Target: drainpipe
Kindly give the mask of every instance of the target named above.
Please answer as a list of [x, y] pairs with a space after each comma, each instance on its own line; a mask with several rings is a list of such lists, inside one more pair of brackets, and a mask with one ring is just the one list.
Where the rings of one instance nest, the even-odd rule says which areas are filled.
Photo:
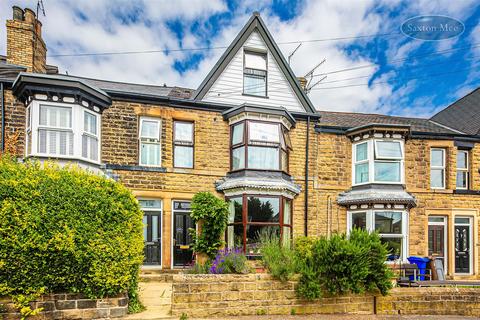
[[3, 153], [5, 146], [5, 114], [4, 95], [4, 84], [2, 81], [0, 84], [0, 92], [1, 98], [0, 96], [1, 104], [1, 138], [0, 151], [2, 151]]
[[307, 123], [306, 142], [306, 146], [305, 153], [306, 151], [305, 168], [305, 201], [304, 205], [305, 209], [304, 216], [304, 235], [308, 237], [308, 193], [309, 189], [308, 187], [309, 165], [309, 136], [310, 120], [310, 116], [308, 116], [307, 119]]

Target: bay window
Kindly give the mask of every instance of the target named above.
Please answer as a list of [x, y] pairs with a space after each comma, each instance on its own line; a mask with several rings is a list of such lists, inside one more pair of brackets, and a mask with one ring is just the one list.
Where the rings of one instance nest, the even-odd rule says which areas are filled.
[[389, 250], [389, 254], [386, 258], [386, 260], [396, 260], [398, 259], [405, 260], [408, 253], [408, 219], [406, 211], [384, 210], [371, 210], [357, 211], [348, 211], [348, 229], [349, 233], [352, 228], [358, 228], [378, 233], [381, 239], [382, 243], [386, 243]]
[[227, 230], [227, 246], [230, 248], [242, 248], [248, 257], [254, 257], [260, 255], [259, 247], [262, 236], [277, 236], [284, 245], [290, 245], [292, 230], [292, 204], [291, 200], [281, 196], [259, 195], [241, 195], [237, 197], [228, 198], [230, 211]]
[[151, 166], [161, 166], [161, 146], [160, 142], [161, 128], [161, 123], [160, 119], [153, 118], [141, 117], [140, 122], [139, 138], [140, 142], [140, 159], [139, 161], [140, 165]]
[[445, 173], [446, 166], [445, 165], [445, 158], [446, 150], [442, 148], [432, 148], [431, 151], [430, 164], [431, 168], [430, 172], [431, 172], [430, 178], [431, 184], [431, 188], [436, 189], [445, 189], [446, 184]]
[[193, 122], [179, 121], [174, 121], [174, 132], [173, 136], [174, 144], [174, 167], [183, 168], [193, 168], [194, 164], [194, 126]]
[[38, 152], [49, 156], [68, 155], [73, 155], [73, 139], [72, 116], [72, 107], [64, 107], [45, 105], [40, 105], [40, 117], [38, 129]]
[[403, 141], [397, 140], [384, 140], [376, 139], [357, 143], [353, 145], [353, 184], [358, 185], [368, 183], [403, 183], [404, 177], [404, 160]]
[[253, 52], [245, 51], [244, 56], [244, 76], [243, 93], [245, 94], [263, 97], [267, 97], [267, 57], [266, 53]]
[[247, 120], [233, 125], [231, 129], [231, 167], [232, 171], [246, 169], [275, 170], [288, 171], [288, 153], [291, 148], [291, 144], [288, 132], [280, 123], [272, 123]]
[[98, 142], [97, 119], [97, 115], [87, 111], [84, 111], [84, 131], [82, 137], [82, 157], [90, 159], [94, 161], [98, 161]]
[[469, 152], [466, 150], [458, 150], [457, 155], [457, 159], [456, 184], [456, 188], [459, 189], [468, 189], [469, 187]]
[[90, 110], [80, 105], [72, 104], [49, 102], [47, 103], [34, 100], [27, 106], [26, 129], [26, 156], [33, 156], [63, 158], [71, 159], [75, 158], [91, 162], [98, 163], [100, 159], [100, 114]]

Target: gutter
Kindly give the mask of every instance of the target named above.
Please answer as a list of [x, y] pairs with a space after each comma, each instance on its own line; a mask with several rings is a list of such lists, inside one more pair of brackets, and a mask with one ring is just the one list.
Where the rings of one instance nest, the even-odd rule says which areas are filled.
[[1, 81], [0, 86], [1, 114], [1, 135], [0, 150], [3, 154], [3, 152], [5, 148], [5, 108], [4, 89], [4, 83], [2, 82]]
[[305, 185], [304, 212], [304, 235], [308, 237], [308, 197], [309, 189], [308, 185], [309, 167], [309, 150], [310, 136], [309, 132], [310, 126], [310, 116], [307, 116], [307, 123], [306, 142], [306, 146], [305, 151], [306, 155], [305, 162]]

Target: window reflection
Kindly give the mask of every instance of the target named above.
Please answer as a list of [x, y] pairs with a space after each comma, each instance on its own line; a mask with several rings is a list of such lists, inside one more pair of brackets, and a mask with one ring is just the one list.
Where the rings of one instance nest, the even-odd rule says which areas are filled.
[[248, 222], [279, 222], [279, 213], [280, 199], [278, 198], [254, 197], [248, 197]]

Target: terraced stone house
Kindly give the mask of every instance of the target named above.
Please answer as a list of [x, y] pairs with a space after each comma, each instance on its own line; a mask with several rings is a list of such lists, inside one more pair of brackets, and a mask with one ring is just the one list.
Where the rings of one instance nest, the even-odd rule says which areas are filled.
[[252, 16], [197, 89], [178, 87], [132, 84], [60, 74], [55, 66], [46, 65], [46, 46], [41, 37], [41, 25], [32, 10], [13, 7], [13, 19], [7, 21], [7, 54], [0, 59], [1, 109], [1, 149], [7, 148], [21, 158], [51, 159], [63, 163], [74, 163], [118, 180], [132, 190], [144, 211], [145, 263], [167, 269], [188, 266], [192, 260], [188, 228], [194, 227], [189, 216], [190, 200], [198, 191], [210, 191], [230, 201], [230, 214], [225, 239], [228, 247], [241, 247], [249, 257], [258, 256], [258, 234], [263, 230], [275, 231], [285, 243], [298, 236], [317, 236], [347, 231], [354, 226], [378, 231], [391, 250], [388, 260], [404, 260], [410, 255], [434, 256], [442, 260], [449, 278], [456, 279], [479, 278], [480, 140], [480, 90], [476, 90], [429, 119], [396, 117], [374, 114], [327, 112], [313, 105], [258, 14]]

